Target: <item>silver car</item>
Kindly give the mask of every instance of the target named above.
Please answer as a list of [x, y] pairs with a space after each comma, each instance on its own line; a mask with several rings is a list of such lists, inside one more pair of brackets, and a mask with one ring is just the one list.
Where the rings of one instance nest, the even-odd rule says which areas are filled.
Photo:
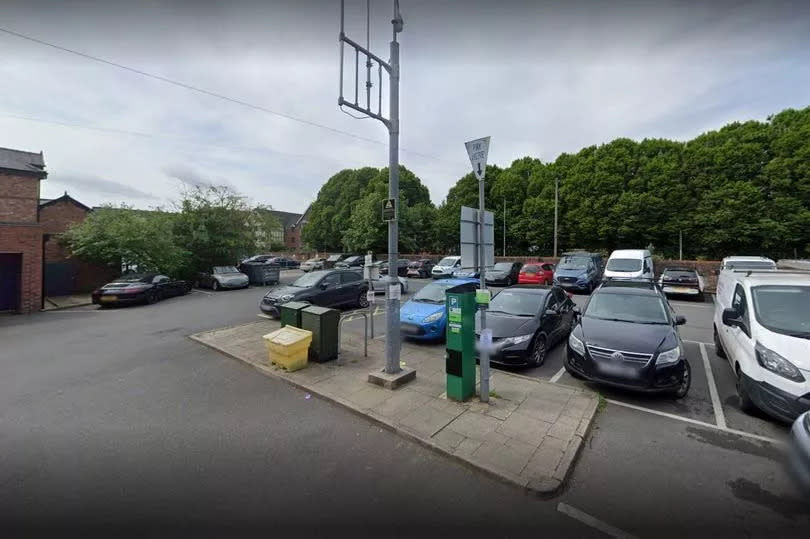
[[311, 258], [301, 264], [299, 269], [305, 272], [324, 269], [324, 261], [327, 259], [321, 258]]
[[809, 496], [810, 494], [810, 410], [799, 416], [794, 422], [791, 431], [790, 456], [790, 461], [793, 477]]
[[[388, 283], [388, 275], [383, 275], [376, 279], [371, 280], [371, 289], [377, 294], [385, 294], [385, 287]], [[409, 289], [409, 284], [407, 279], [402, 277], [398, 277], [400, 285], [400, 290], [403, 295], [408, 293]]]
[[235, 266], [212, 266], [209, 271], [199, 273], [196, 282], [196, 286], [210, 288], [215, 291], [222, 289], [247, 288], [249, 285], [249, 279], [247, 275], [240, 272]]

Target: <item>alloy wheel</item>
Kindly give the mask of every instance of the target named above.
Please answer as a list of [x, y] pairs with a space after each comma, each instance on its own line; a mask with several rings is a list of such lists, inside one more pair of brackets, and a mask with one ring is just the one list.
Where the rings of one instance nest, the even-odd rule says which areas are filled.
[[543, 365], [546, 355], [546, 344], [545, 340], [542, 336], [538, 336], [536, 339], [532, 349], [531, 358], [531, 362], [532, 366], [537, 367]]

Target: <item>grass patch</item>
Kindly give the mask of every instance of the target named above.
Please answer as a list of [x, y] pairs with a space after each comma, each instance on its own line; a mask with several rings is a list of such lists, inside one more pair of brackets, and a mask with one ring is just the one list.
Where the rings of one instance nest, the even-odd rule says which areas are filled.
[[607, 399], [600, 392], [598, 395], [598, 401], [597, 412], [600, 413], [606, 408], [607, 404]]
[[490, 390], [489, 392], [489, 396], [495, 398], [500, 398], [500, 395], [494, 390]]

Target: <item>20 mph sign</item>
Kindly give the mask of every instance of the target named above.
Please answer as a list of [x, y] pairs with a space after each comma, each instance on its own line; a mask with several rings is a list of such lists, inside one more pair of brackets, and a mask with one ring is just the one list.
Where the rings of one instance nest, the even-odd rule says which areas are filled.
[[465, 143], [466, 148], [471, 162], [474, 173], [479, 181], [483, 180], [485, 176], [486, 166], [490, 141], [490, 137], [489, 136], [470, 141]]

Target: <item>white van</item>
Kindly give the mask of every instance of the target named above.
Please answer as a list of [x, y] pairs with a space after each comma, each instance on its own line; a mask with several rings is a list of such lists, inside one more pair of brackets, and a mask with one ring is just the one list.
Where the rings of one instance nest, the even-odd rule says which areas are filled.
[[718, 276], [716, 287], [716, 293], [717, 297], [727, 297], [737, 281], [738, 276], [735, 271], [755, 270], [756, 271], [777, 271], [776, 263], [771, 259], [759, 256], [730, 256], [723, 259], [721, 265], [720, 270], [716, 272]]
[[810, 410], [810, 272], [726, 269], [720, 273], [725, 286], [718, 286], [713, 323], [715, 347], [718, 356], [727, 358], [737, 380], [736, 386], [741, 408], [747, 412], [757, 408], [781, 420], [790, 421], [805, 411]]
[[651, 254], [649, 250], [615, 250], [611, 254], [605, 267], [604, 276], [605, 280], [610, 277], [619, 278], [635, 278], [654, 279], [654, 268]]
[[431, 272], [433, 279], [444, 278], [449, 278], [453, 276], [453, 272], [461, 268], [461, 256], [448, 256], [440, 260], [439, 263], [434, 266]]

